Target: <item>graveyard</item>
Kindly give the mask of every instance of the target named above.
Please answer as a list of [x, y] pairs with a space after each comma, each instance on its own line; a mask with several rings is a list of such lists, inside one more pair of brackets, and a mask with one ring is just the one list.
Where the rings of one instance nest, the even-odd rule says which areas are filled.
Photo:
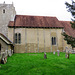
[[21, 53], [23, 54], [19, 53], [14, 54], [10, 57], [8, 57], [7, 61], [9, 61], [5, 64], [0, 64], [0, 75], [75, 75], [75, 54], [69, 54], [69, 59], [65, 57], [65, 52], [60, 52], [60, 54], [59, 54], [56, 52], [52, 53], [54, 52], [50, 53], [46, 53], [46, 57], [45, 59], [45, 54], [43, 53]]

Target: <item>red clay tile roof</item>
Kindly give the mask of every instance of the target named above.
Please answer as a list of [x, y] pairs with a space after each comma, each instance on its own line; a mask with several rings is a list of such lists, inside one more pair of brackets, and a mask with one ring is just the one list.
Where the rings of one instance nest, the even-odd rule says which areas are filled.
[[66, 33], [67, 34], [73, 37], [75, 37], [75, 31], [71, 26], [70, 21], [60, 21], [64, 28], [64, 30]]
[[[16, 15], [15, 20], [15, 22], [10, 21], [8, 26], [11, 27], [13, 27], [15, 25], [17, 27], [61, 27], [59, 28], [63, 27], [59, 21], [56, 17], [52, 17], [42, 16], [34, 16], [20, 15]], [[14, 23], [15, 23], [15, 24], [14, 25]]]
[[14, 21], [10, 21], [8, 26], [14, 26]]

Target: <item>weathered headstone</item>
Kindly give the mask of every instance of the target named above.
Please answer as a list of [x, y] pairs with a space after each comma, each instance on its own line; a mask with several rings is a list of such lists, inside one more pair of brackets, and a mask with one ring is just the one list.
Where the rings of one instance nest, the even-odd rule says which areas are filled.
[[12, 49], [12, 53], [13, 55], [13, 51]]
[[53, 53], [55, 56], [55, 51]]
[[12, 55], [11, 50], [8, 50], [8, 56], [11, 56]]
[[47, 59], [47, 56], [45, 52], [44, 55], [44, 59]]
[[70, 53], [72, 51], [72, 47], [70, 47], [69, 49]]
[[57, 55], [60, 56], [60, 52], [61, 51], [57, 50]]
[[69, 59], [69, 50], [68, 53], [65, 54], [65, 57]]
[[65, 47], [65, 52], [68, 53], [68, 47]]
[[8, 61], [4, 58], [8, 57], [5, 55], [5, 52], [2, 53], [1, 63], [4, 64]]
[[5, 62], [7, 62], [7, 55], [5, 58]]
[[8, 56], [8, 50], [5, 50], [5, 55]]

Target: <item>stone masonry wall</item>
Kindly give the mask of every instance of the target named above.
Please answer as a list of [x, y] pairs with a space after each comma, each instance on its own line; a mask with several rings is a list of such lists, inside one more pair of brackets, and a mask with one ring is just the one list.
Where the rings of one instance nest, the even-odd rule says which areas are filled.
[[13, 4], [8, 4], [2, 3], [4, 4], [0, 4], [0, 33], [2, 33], [7, 36], [8, 34], [8, 27], [9, 21], [14, 21], [14, 18], [16, 14], [15, 7], [14, 8]]
[[[15, 47], [14, 52], [17, 53], [29, 53], [44, 52], [50, 52], [57, 51], [58, 50], [63, 51], [63, 41], [62, 43], [63, 39], [63, 38], [61, 34], [62, 33], [62, 29], [56, 28], [58, 29], [55, 29], [51, 28], [53, 29], [49, 28], [51, 29], [47, 28], [16, 28], [15, 31], [15, 33], [21, 33], [21, 44], [15, 44]], [[8, 31], [9, 29], [8, 35], [9, 33], [8, 38], [13, 41], [13, 38], [9, 36], [13, 36], [13, 28], [9, 28]], [[51, 39], [52, 37], [56, 37], [56, 45], [52, 45], [52, 40]], [[10, 33], [12, 34], [9, 34]]]

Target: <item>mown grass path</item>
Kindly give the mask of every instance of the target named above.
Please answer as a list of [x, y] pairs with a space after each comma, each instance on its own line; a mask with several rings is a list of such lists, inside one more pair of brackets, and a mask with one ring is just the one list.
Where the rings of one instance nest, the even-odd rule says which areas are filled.
[[54, 56], [53, 53], [47, 53], [47, 59], [44, 59], [44, 53], [24, 53], [22, 54], [12, 54], [14, 55], [8, 58], [8, 62], [5, 64], [0, 64], [1, 66], [0, 71], [0, 75], [75, 75], [75, 54], [70, 54], [70, 59], [66, 59], [65, 57], [65, 53], [60, 53], [60, 56], [57, 56], [57, 52]]

